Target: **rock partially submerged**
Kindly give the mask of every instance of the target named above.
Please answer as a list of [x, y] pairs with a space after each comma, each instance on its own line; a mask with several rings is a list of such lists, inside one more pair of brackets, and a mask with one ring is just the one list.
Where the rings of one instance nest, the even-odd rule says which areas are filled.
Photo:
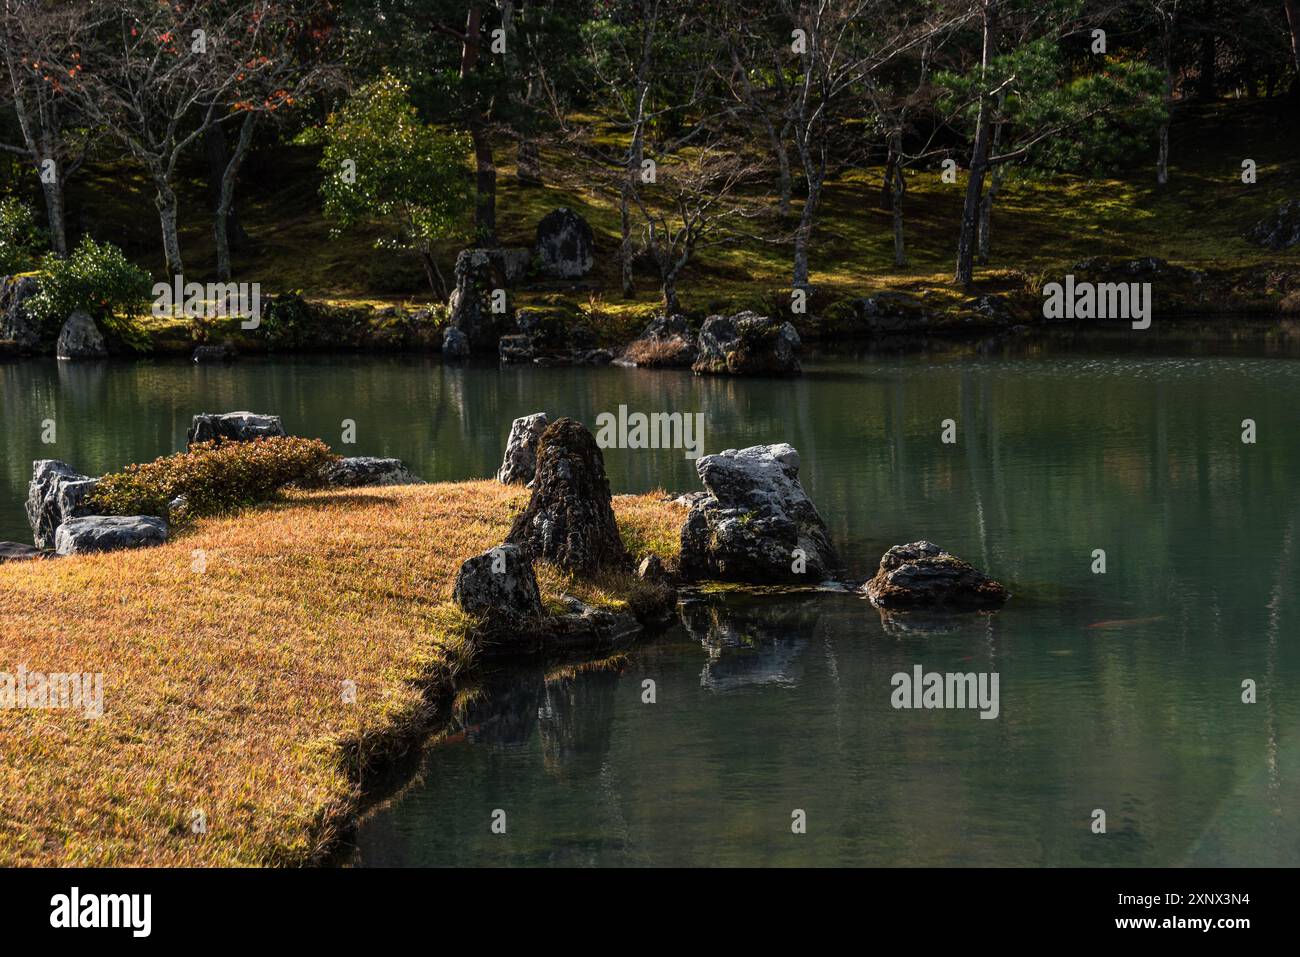
[[800, 462], [797, 450], [784, 443], [728, 451], [699, 458], [696, 468], [709, 495], [693, 502], [681, 532], [683, 574], [696, 578], [711, 578], [741, 582], [814, 584], [830, 576], [839, 564], [823, 521], [798, 479]]
[[1255, 224], [1246, 232], [1245, 237], [1248, 241], [1272, 250], [1278, 251], [1290, 248], [1300, 243], [1300, 199], [1294, 199], [1281, 203], [1268, 215]]
[[36, 547], [45, 549], [54, 548], [57, 529], [69, 519], [85, 514], [83, 501], [98, 481], [78, 472], [66, 463], [58, 460], [38, 460], [33, 463], [32, 477], [29, 483], [26, 512]]
[[680, 315], [668, 316], [660, 315], [651, 320], [640, 335], [628, 345], [618, 361], [620, 365], [640, 367], [690, 367], [696, 359], [697, 347], [695, 338], [685, 317]]
[[504, 484], [520, 483], [527, 484], [533, 480], [536, 470], [538, 444], [549, 423], [546, 413], [540, 412], [517, 418], [513, 421], [507, 442], [502, 464], [497, 473], [497, 480]]
[[107, 357], [108, 351], [104, 338], [90, 315], [82, 311], [76, 311], [71, 314], [62, 327], [56, 346], [56, 357], [61, 360], [66, 360]]
[[877, 574], [861, 587], [872, 603], [881, 609], [919, 609], [976, 610], [1000, 607], [1009, 597], [1008, 589], [969, 564], [927, 540], [891, 547], [882, 557]]
[[55, 551], [62, 556], [152, 546], [164, 543], [167, 538], [167, 524], [163, 519], [152, 516], [96, 516], [69, 519], [59, 526], [55, 538]]
[[458, 572], [452, 598], [463, 611], [483, 619], [489, 629], [509, 628], [542, 616], [541, 599], [530, 558], [524, 550], [512, 544], [503, 544], [465, 561]]
[[801, 342], [793, 325], [747, 311], [731, 316], [712, 316], [705, 320], [698, 339], [698, 355], [691, 369], [697, 373], [756, 374], [795, 375], [802, 371], [797, 355]]
[[240, 411], [221, 414], [204, 413], [193, 416], [191, 428], [187, 431], [187, 447], [203, 441], [250, 441], [256, 438], [286, 435], [280, 416]]
[[239, 355], [236, 348], [229, 340], [218, 344], [205, 344], [197, 346], [192, 353], [192, 361], [198, 364], [207, 364], [233, 361]]
[[423, 484], [423, 480], [413, 474], [401, 459], [364, 456], [342, 458], [325, 464], [320, 471], [320, 479], [323, 485], [335, 487], [362, 487]]
[[448, 328], [444, 331], [441, 351], [444, 358], [453, 359], [462, 359], [468, 357], [470, 353], [470, 345], [467, 336], [457, 328]]
[[600, 450], [591, 432], [574, 419], [562, 418], [549, 425], [539, 440], [532, 497], [525, 511], [517, 517], [506, 540], [525, 548], [534, 559], [545, 559], [569, 571], [589, 574], [604, 569], [626, 569], [630, 560], [622, 542], [612, 508], [610, 490]]

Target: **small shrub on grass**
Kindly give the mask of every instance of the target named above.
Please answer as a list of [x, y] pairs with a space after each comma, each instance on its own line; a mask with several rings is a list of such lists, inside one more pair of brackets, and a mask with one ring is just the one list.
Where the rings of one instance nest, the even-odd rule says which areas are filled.
[[200, 442], [186, 452], [165, 456], [148, 463], [133, 465], [102, 478], [86, 504], [100, 514], [134, 515], [138, 514], [169, 515], [169, 503], [178, 496], [186, 498], [183, 510], [170, 512], [171, 521], [182, 523], [190, 518], [223, 512], [271, 500], [288, 484], [312, 482], [322, 465], [336, 457], [321, 440], [294, 437], [265, 437], [246, 442]]
[[151, 284], [149, 275], [129, 261], [119, 248], [110, 243], [99, 243], [86, 236], [65, 260], [52, 253], [41, 258], [39, 273], [40, 290], [27, 303], [28, 312], [40, 322], [47, 332], [57, 334], [65, 320], [75, 311], [84, 311], [97, 320], [105, 331], [133, 347], [142, 347], [148, 342], [138, 324], [150, 301]]

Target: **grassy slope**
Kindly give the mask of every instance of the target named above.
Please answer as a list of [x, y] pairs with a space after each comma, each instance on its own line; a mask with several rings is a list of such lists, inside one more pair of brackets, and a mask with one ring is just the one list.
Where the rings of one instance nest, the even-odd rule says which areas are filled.
[[[1172, 128], [1171, 183], [1163, 190], [1154, 184], [1153, 164], [1146, 163], [1117, 179], [1085, 180], [1071, 175], [1036, 181], [1015, 178], [1007, 182], [994, 214], [992, 263], [980, 275], [979, 285], [993, 290], [1014, 281], [1006, 269], [1033, 275], [1052, 272], [1089, 255], [1156, 256], [1199, 268], [1293, 260], [1246, 243], [1240, 234], [1282, 199], [1294, 197], [1300, 166], [1300, 132], [1290, 115], [1294, 105], [1280, 99], [1269, 103], [1234, 102], [1213, 107], [1182, 107]], [[268, 291], [298, 288], [310, 295], [337, 300], [421, 303], [430, 299], [418, 267], [372, 247], [377, 232], [333, 238], [320, 216], [314, 151], [283, 146], [255, 157], [245, 175], [239, 207], [257, 248], [235, 259], [241, 278], [261, 281]], [[911, 176], [906, 204], [909, 268], [894, 269], [889, 214], [879, 200], [880, 169], [852, 170], [831, 182], [825, 192], [812, 258], [813, 282], [846, 296], [886, 288], [910, 288], [940, 302], [960, 296], [949, 286], [956, 227], [965, 180], [943, 185], [936, 172], [920, 171]], [[544, 152], [545, 188], [523, 188], [515, 181], [512, 150], [499, 149], [498, 232], [504, 245], [531, 245], [537, 220], [555, 206], [568, 205], [585, 215], [596, 233], [598, 253], [594, 278], [601, 288], [585, 306], [613, 320], [626, 311], [639, 315], [652, 310], [658, 292], [651, 276], [640, 277], [638, 302], [621, 301], [616, 256], [620, 224], [611, 193], [593, 187], [609, 176], [554, 145]], [[790, 247], [782, 244], [747, 242], [703, 251], [680, 285], [685, 307], [701, 313], [749, 301], [764, 290], [789, 288]], [[142, 177], [125, 167], [96, 167], [72, 187], [73, 204], [92, 211], [88, 221], [101, 236], [125, 242], [142, 263], [160, 274], [152, 200]], [[211, 270], [213, 248], [202, 185], [195, 176], [183, 192], [183, 241], [193, 274]], [[1240, 163], [1246, 156], [1258, 161], [1259, 182], [1250, 186], [1240, 183]], [[447, 243], [441, 256], [446, 275], [460, 243]], [[772, 235], [781, 230], [771, 222], [757, 231]], [[755, 206], [771, 205], [766, 198], [755, 197]]]
[[[96, 721], [68, 711], [0, 710], [0, 865], [223, 865], [302, 864], [318, 860], [358, 805], [362, 770], [404, 744], [432, 718], [429, 689], [450, 686], [469, 663], [463, 641], [464, 618], [448, 600], [459, 562], [500, 542], [528, 493], [489, 481], [292, 495], [285, 502], [246, 515], [202, 521], [195, 530], [159, 548], [0, 566], [0, 669], [103, 673], [105, 716]], [[681, 508], [651, 496], [616, 496], [614, 509], [632, 553], [675, 554]], [[562, 591], [608, 605], [632, 584], [583, 585], [539, 565], [539, 585], [550, 602]], [[207, 834], [191, 833], [192, 810], [207, 815]], [[206, 551], [206, 573], [191, 571], [193, 549]], [[345, 680], [356, 682], [356, 704], [343, 703]]]

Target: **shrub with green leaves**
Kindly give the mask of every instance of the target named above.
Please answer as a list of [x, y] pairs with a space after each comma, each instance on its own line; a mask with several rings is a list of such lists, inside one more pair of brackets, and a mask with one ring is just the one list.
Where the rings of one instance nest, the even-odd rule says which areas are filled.
[[54, 335], [73, 311], [84, 311], [99, 322], [102, 328], [130, 345], [143, 345], [143, 335], [137, 322], [147, 309], [151, 296], [151, 281], [149, 275], [127, 259], [123, 251], [109, 242], [99, 243], [85, 236], [65, 260], [52, 253], [41, 258], [39, 272], [40, 291], [27, 301], [27, 311]]
[[[152, 462], [134, 465], [103, 477], [85, 503], [93, 513], [120, 515], [167, 515], [174, 524], [195, 517], [216, 514], [273, 500], [287, 484], [313, 485], [322, 465], [337, 458], [322, 440], [291, 437], [260, 437], [247, 442], [221, 441], [197, 443], [189, 451], [158, 458]], [[182, 508], [171, 510], [169, 504], [180, 495], [186, 499]]]
[[35, 265], [46, 243], [46, 233], [39, 225], [31, 207], [14, 197], [7, 197], [0, 201], [0, 275], [8, 275], [29, 270]]
[[274, 350], [297, 350], [355, 348], [361, 345], [368, 327], [368, 318], [365, 310], [357, 307], [337, 306], [319, 302], [308, 302], [299, 291], [280, 294], [273, 298], [263, 311], [261, 328], [268, 346]]

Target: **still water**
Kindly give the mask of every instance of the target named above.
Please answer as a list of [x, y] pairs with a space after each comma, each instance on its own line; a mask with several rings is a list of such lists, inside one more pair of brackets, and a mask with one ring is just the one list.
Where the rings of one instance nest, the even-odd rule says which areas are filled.
[[[21, 507], [32, 458], [59, 457], [91, 475], [181, 448], [192, 413], [241, 409], [282, 414], [289, 432], [323, 438], [341, 452], [400, 456], [429, 480], [490, 476], [513, 417], [540, 410], [593, 422], [604, 410], [705, 412], [705, 451], [785, 440], [801, 451], [804, 481], [854, 577], [867, 578], [887, 546], [927, 537], [1009, 584], [1015, 595], [1002, 612], [947, 621], [889, 622], [852, 593], [697, 600], [684, 608], [684, 622], [612, 667], [576, 673], [535, 668], [495, 676], [460, 728], [425, 753], [417, 779], [363, 821], [351, 859], [359, 865], [460, 864], [727, 865], [731, 864], [1286, 865], [1300, 864], [1300, 564], [1300, 361], [1256, 356], [1126, 354], [1073, 345], [1032, 355], [845, 357], [816, 360], [799, 381], [700, 379], [678, 372], [442, 366], [436, 359], [352, 357], [245, 362], [225, 368], [178, 363], [0, 363], [0, 539], [31, 540]], [[919, 664], [927, 671], [999, 673], [1000, 715], [983, 721], [976, 710], [894, 710], [890, 678]], [[679, 451], [606, 451], [614, 491], [698, 488], [693, 466]], [[356, 421], [356, 446], [339, 445], [343, 419]], [[956, 421], [957, 444], [939, 441], [943, 419]], [[1255, 420], [1258, 441], [1242, 443], [1242, 419]], [[790, 832], [794, 810], [806, 812], [807, 833]], [[1106, 574], [1092, 573], [1094, 549], [1106, 550]], [[1257, 703], [1241, 703], [1245, 679], [1257, 685]], [[1092, 833], [1095, 809], [1106, 811], [1106, 834]], [[41, 443], [44, 420], [55, 421], [56, 443]], [[505, 811], [506, 834], [492, 833], [493, 811]], [[642, 703], [645, 680], [655, 681], [655, 704]]]

